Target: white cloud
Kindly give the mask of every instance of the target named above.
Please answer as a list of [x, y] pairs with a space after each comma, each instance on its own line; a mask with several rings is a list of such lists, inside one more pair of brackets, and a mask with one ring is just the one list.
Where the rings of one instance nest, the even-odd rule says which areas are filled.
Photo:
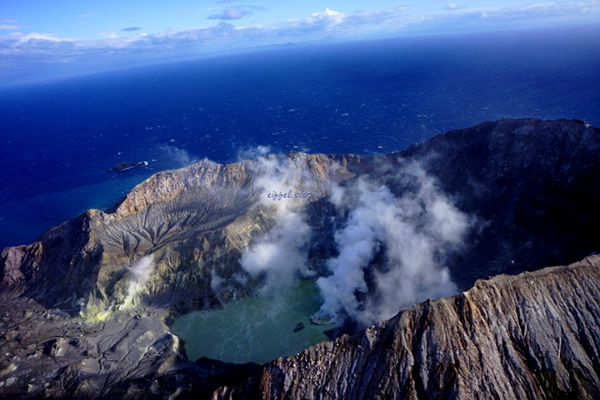
[[448, 10], [456, 10], [461, 9], [466, 7], [457, 4], [453, 2], [447, 2], [446, 6], [444, 7]]
[[312, 24], [323, 21], [327, 23], [336, 24], [342, 23], [347, 16], [343, 13], [327, 8], [323, 11], [319, 12], [314, 12], [311, 17], [304, 20], [307, 23]]
[[[306, 18], [271, 24], [252, 24], [233, 26], [224, 20], [239, 20], [261, 8], [253, 6], [228, 7], [223, 12], [211, 15], [220, 21], [218, 25], [176, 29], [145, 35], [126, 32], [112, 32], [108, 37], [80, 39], [65, 38], [49, 33], [16, 33], [0, 35], [0, 53], [3, 57], [0, 65], [5, 71], [13, 68], [16, 74], [26, 62], [37, 66], [41, 63], [71, 63], [91, 60], [90, 65], [101, 61], [112, 62], [116, 65], [130, 64], [149, 59], [164, 58], [173, 58], [238, 48], [303, 40], [315, 40], [327, 37], [354, 38], [369, 34], [388, 35], [398, 35], [404, 29], [410, 29], [414, 32], [426, 29], [432, 32], [443, 30], [484, 29], [491, 26], [500, 27], [510, 23], [511, 27], [543, 22], [562, 21], [596, 20], [600, 15], [599, 1], [590, 1], [574, 3], [552, 3], [544, 2], [497, 8], [482, 7], [476, 8], [461, 8], [459, 3], [447, 1], [445, 6], [453, 12], [427, 15], [419, 14], [403, 6], [377, 11], [363, 11], [351, 13], [343, 13], [329, 8], [314, 12]], [[18, 24], [13, 21], [0, 21], [0, 28], [7, 30], [18, 30]], [[119, 54], [130, 58], [126, 61], [119, 58]], [[94, 14], [83, 14], [79, 17], [90, 17]]]
[[270, 146], [259, 145], [259, 146], [248, 148], [241, 148], [238, 152], [237, 157], [238, 161], [250, 160], [264, 157], [271, 153], [271, 149]]
[[71, 41], [68, 39], [62, 39], [57, 37], [57, 35], [43, 33], [34, 32], [26, 34], [19, 34], [12, 36], [19, 39], [13, 43], [12, 47], [15, 48], [34, 41], [43, 42], [45, 41], [50, 42], [61, 42], [59, 41], [67, 42]]
[[176, 165], [178, 167], [182, 167], [191, 164], [194, 160], [186, 150], [172, 145], [163, 145], [158, 148], [164, 153], [165, 158]]
[[210, 15], [206, 18], [211, 19], [222, 20], [226, 21], [233, 20], [238, 20], [251, 15], [255, 12], [264, 9], [263, 7], [253, 6], [232, 6], [226, 8], [219, 13]]
[[219, 14], [213, 14], [208, 17], [208, 19], [231, 20], [235, 20], [244, 18], [249, 12], [239, 7], [229, 7], [224, 10]]
[[515, 21], [559, 18], [575, 18], [584, 15], [600, 15], [600, 2], [596, 1], [588, 1], [590, 2], [566, 3], [549, 2], [539, 3], [530, 3], [523, 5], [515, 5], [497, 8], [487, 8], [483, 7], [476, 9], [466, 9], [461, 13], [465, 15], [474, 14], [485, 15], [485, 18], [495, 18], [509, 21]]
[[0, 19], [0, 30], [18, 30], [24, 28], [16, 20], [4, 19], [5, 20]]

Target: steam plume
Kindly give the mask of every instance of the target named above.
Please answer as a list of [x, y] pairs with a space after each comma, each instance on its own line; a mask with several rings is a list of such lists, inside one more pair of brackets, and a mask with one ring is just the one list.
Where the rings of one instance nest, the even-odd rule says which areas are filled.
[[237, 160], [240, 161], [263, 158], [270, 153], [271, 149], [269, 146], [257, 146], [238, 150]]
[[[337, 207], [343, 207], [343, 201], [356, 204], [350, 212], [345, 226], [333, 235], [340, 254], [326, 263], [332, 275], [319, 278], [318, 283], [324, 302], [317, 316], [321, 318], [338, 318], [346, 315], [364, 325], [390, 318], [402, 309], [428, 298], [436, 298], [454, 294], [457, 290], [443, 264], [447, 251], [458, 249], [469, 226], [469, 219], [462, 213], [437, 189], [434, 181], [416, 164], [410, 164], [401, 171], [416, 180], [416, 190], [396, 198], [387, 186], [378, 186], [360, 178], [354, 186], [335, 190], [332, 200]], [[381, 248], [385, 249], [384, 267], [373, 268], [369, 266]], [[372, 274], [371, 279], [367, 279], [367, 273]]]
[[185, 149], [181, 148], [171, 145], [163, 145], [159, 148], [165, 153], [166, 158], [174, 162], [177, 167], [181, 167], [186, 166], [192, 163], [194, 159], [190, 155]]
[[134, 298], [141, 290], [154, 269], [154, 258], [153, 254], [149, 254], [134, 262], [131, 266], [125, 277], [128, 281], [127, 296], [124, 301], [122, 307], [126, 307], [132, 304]]
[[[325, 261], [330, 275], [316, 280], [324, 302], [315, 319], [338, 320], [347, 317], [363, 325], [390, 318], [402, 309], [429, 298], [437, 298], [455, 294], [457, 289], [444, 265], [449, 252], [458, 250], [470, 225], [470, 219], [456, 208], [417, 163], [403, 165], [398, 174], [399, 180], [411, 182], [405, 192], [397, 196], [386, 186], [363, 177], [344, 187], [335, 185], [326, 189], [330, 194], [329, 199], [337, 211], [337, 219], [345, 218], [341, 227], [332, 233], [338, 255]], [[258, 177], [254, 182], [261, 204], [273, 213], [274, 225], [243, 252], [240, 262], [243, 269], [250, 275], [263, 278], [265, 283], [260, 294], [277, 294], [293, 285], [299, 275], [307, 274], [307, 249], [310, 243], [311, 229], [302, 210], [305, 203], [283, 198], [273, 199], [272, 192], [287, 192], [314, 183], [304, 169], [285, 158], [263, 157], [258, 159]]]
[[260, 157], [259, 162], [259, 176], [255, 182], [255, 188], [259, 194], [259, 201], [274, 213], [275, 223], [273, 227], [254, 242], [242, 255], [240, 262], [243, 269], [253, 276], [264, 275], [265, 283], [261, 290], [261, 294], [277, 294], [290, 287], [295, 282], [297, 275], [305, 273], [307, 260], [306, 247], [310, 239], [310, 229], [301, 210], [300, 201], [288, 197], [276, 199], [270, 195], [274, 192], [289, 194], [306, 182], [301, 173], [289, 166], [289, 160], [282, 161], [275, 158]]

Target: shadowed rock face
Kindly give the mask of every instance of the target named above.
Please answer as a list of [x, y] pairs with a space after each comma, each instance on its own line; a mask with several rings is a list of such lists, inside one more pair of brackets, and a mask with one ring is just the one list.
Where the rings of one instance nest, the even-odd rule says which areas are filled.
[[471, 286], [476, 278], [504, 273], [517, 273], [550, 265], [561, 265], [577, 261], [598, 250], [599, 246], [595, 223], [600, 220], [600, 208], [596, 206], [600, 196], [600, 187], [597, 183], [600, 172], [600, 131], [581, 121], [571, 120], [546, 121], [535, 119], [522, 119], [483, 123], [472, 128], [453, 131], [438, 136], [421, 146], [414, 147], [403, 153], [403, 157], [419, 159], [427, 171], [437, 177], [442, 189], [454, 197], [457, 207], [468, 214], [477, 215], [485, 229], [476, 236], [463, 260], [456, 260], [452, 276], [465, 289]]
[[[414, 396], [464, 394], [467, 368], [480, 341], [493, 350], [504, 323], [511, 325], [514, 316], [509, 308], [488, 309], [509, 300], [524, 307], [526, 297], [535, 295], [540, 312], [557, 317], [562, 332], [574, 327], [565, 323], [581, 307], [592, 315], [592, 298], [574, 298], [568, 290], [560, 298], [575, 308], [546, 311], [543, 298], [556, 295], [533, 281], [505, 299], [506, 292], [480, 282], [470, 291], [492, 299], [479, 305], [478, 312], [495, 315], [497, 326], [488, 318], [471, 326], [456, 325], [470, 308], [468, 295], [422, 304], [408, 311], [410, 325], [402, 315], [356, 336], [310, 348], [302, 360], [290, 358], [262, 368], [252, 365], [241, 368], [205, 360], [196, 364], [187, 360], [179, 339], [170, 333], [168, 323], [175, 315], [192, 310], [217, 307], [235, 297], [253, 295], [261, 279], [247, 275], [241, 280], [240, 255], [253, 241], [276, 223], [273, 205], [265, 201], [265, 190], [280, 190], [263, 185], [264, 174], [287, 175], [279, 181], [294, 191], [309, 187], [329, 195], [333, 184], [348, 186], [361, 177], [387, 186], [397, 197], [410, 190], [414, 182], [400, 172], [405, 164], [416, 160], [463, 212], [470, 214], [476, 222], [461, 253], [453, 253], [446, 263], [455, 282], [464, 291], [479, 278], [506, 272], [514, 273], [577, 261], [600, 248], [595, 230], [600, 222], [600, 189], [596, 182], [600, 172], [600, 131], [580, 121], [546, 121], [527, 119], [489, 122], [467, 129], [449, 132], [404, 152], [381, 157], [346, 155], [309, 155], [300, 153], [224, 165], [203, 161], [178, 170], [158, 173], [135, 188], [120, 202], [106, 212], [92, 210], [45, 233], [32, 244], [3, 249], [0, 260], [0, 394], [15, 396], [135, 397], [140, 396], [162, 398], [174, 393], [208, 394], [221, 385], [240, 396], [260, 389], [265, 397], [285, 397], [290, 379], [303, 378], [306, 388], [293, 388], [292, 395], [320, 398], [374, 394], [400, 394], [401, 389]], [[506, 341], [508, 347], [489, 360], [480, 357], [479, 365], [500, 365], [508, 376], [534, 374], [529, 379], [508, 381], [508, 386], [521, 385], [527, 393], [578, 393], [576, 387], [593, 394], [586, 382], [595, 377], [578, 357], [596, 360], [598, 321], [580, 315], [577, 340], [583, 347], [562, 367], [579, 371], [574, 375], [563, 375], [558, 365], [535, 352], [528, 356], [517, 336]], [[326, 196], [299, 203], [313, 232], [308, 254], [310, 268], [318, 274], [326, 273], [325, 261], [337, 252], [332, 232], [347, 216], [336, 214]], [[496, 376], [487, 374], [472, 389], [510, 397], [504, 383], [490, 383]], [[369, 376], [379, 376], [393, 364], [407, 386], [398, 385], [398, 376], [377, 389]], [[560, 336], [544, 336], [547, 321], [526, 328], [538, 332], [540, 350]], [[579, 274], [593, 278], [595, 269], [569, 268], [572, 278], [563, 284], [574, 286]], [[337, 360], [335, 367], [310, 364], [313, 352]], [[390, 354], [365, 359], [365, 351], [376, 344]], [[404, 347], [383, 346], [383, 337], [412, 342]], [[338, 385], [322, 393], [321, 376], [330, 376]], [[453, 342], [468, 346], [448, 359], [439, 354], [453, 352]], [[588, 295], [597, 297], [598, 288], [590, 283]], [[436, 321], [435, 335], [429, 332], [429, 321]], [[262, 384], [247, 378], [262, 375]], [[438, 365], [449, 367], [440, 377]], [[370, 334], [375, 342], [362, 343]], [[526, 358], [517, 360], [517, 350]], [[440, 393], [439, 385], [450, 388]]]

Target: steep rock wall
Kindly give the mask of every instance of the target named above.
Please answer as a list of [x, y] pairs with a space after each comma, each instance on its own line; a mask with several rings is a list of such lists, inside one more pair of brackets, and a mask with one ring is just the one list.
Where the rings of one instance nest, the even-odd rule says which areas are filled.
[[600, 389], [600, 256], [594, 256], [569, 266], [548, 268], [515, 276], [502, 275], [488, 280], [478, 280], [473, 288], [457, 296], [423, 303], [401, 312], [392, 319], [367, 328], [364, 332], [314, 346], [295, 356], [279, 359], [265, 366], [263, 372], [238, 387], [225, 387], [216, 392], [214, 398], [249, 398], [249, 393], [268, 399], [300, 398], [305, 399], [331, 399], [400, 398], [415, 399], [448, 398], [466, 399], [481, 398], [515, 399], [574, 398], [599, 398]]

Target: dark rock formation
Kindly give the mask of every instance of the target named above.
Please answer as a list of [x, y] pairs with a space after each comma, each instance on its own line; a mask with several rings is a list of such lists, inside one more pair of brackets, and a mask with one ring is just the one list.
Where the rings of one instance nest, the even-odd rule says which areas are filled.
[[[35, 243], [3, 249], [0, 261], [0, 396], [165, 398], [174, 393], [209, 395], [221, 385], [228, 386], [221, 394], [264, 391], [263, 396], [285, 397], [288, 376], [305, 376], [291, 366], [294, 357], [266, 367], [264, 371], [253, 366], [232, 369], [224, 363], [188, 361], [180, 339], [170, 333], [168, 325], [174, 316], [192, 310], [218, 307], [233, 298], [252, 295], [261, 278], [247, 275], [245, 285], [232, 277], [242, 274], [239, 257], [255, 238], [274, 226], [276, 216], [258, 179], [266, 173], [287, 171], [290, 191], [310, 189], [328, 195], [332, 184], [349, 185], [361, 175], [388, 186], [399, 197], [415, 184], [398, 170], [410, 160], [418, 161], [462, 210], [476, 217], [478, 222], [462, 252], [451, 254], [446, 266], [463, 291], [480, 278], [505, 272], [514, 273], [577, 261], [600, 248], [596, 227], [600, 224], [600, 190], [596, 180], [600, 175], [600, 131], [580, 121], [546, 121], [526, 119], [488, 122], [469, 129], [450, 132], [402, 153], [379, 157], [347, 155], [308, 155], [300, 153], [224, 165], [203, 161], [182, 169], [158, 173], [133, 189], [123, 200], [107, 211], [91, 210], [46, 232]], [[380, 388], [366, 388], [370, 378], [360, 378], [367, 371], [374, 376], [390, 369], [384, 363], [399, 360], [395, 374], [404, 376], [402, 365], [415, 365], [417, 355], [426, 361], [410, 374], [416, 395], [434, 394], [440, 378], [449, 389], [465, 390], [463, 369], [473, 360], [456, 352], [451, 363], [441, 356], [452, 351], [452, 339], [472, 353], [479, 339], [491, 346], [497, 338], [487, 318], [485, 328], [455, 325], [452, 318], [466, 307], [466, 296], [421, 305], [363, 334], [312, 348], [306, 354], [325, 354], [356, 369], [314, 367], [306, 355], [302, 364], [340, 383], [325, 394], [400, 393], [392, 380]], [[581, 320], [596, 307], [591, 298], [572, 297], [572, 290], [556, 298], [574, 306], [566, 311], [541, 308], [545, 314], [560, 316], [561, 341], [576, 345], [565, 333], [574, 328], [586, 352], [575, 353], [564, 366], [535, 353], [523, 362], [515, 355], [516, 341], [506, 339], [506, 351], [499, 352], [495, 361], [507, 375], [535, 374], [537, 384], [530, 393], [594, 393], [588, 381], [598, 376], [583, 372], [587, 356], [598, 372], [593, 346], [597, 348], [598, 320], [565, 325], [578, 312]], [[344, 215], [336, 215], [327, 197], [314, 197], [299, 202], [313, 231], [309, 251], [310, 268], [317, 274], [325, 274], [324, 261], [337, 253], [332, 231], [343, 222]], [[510, 325], [513, 315], [503, 302], [525, 305], [526, 296], [555, 296], [532, 283], [529, 294], [522, 290], [508, 298], [495, 285], [484, 291], [480, 282], [473, 291], [494, 300], [489, 311], [482, 302], [481, 309]], [[400, 355], [376, 356], [369, 365], [364, 348], [377, 348], [360, 337], [420, 339], [408, 348], [412, 357], [402, 361]], [[445, 330], [443, 341], [429, 341], [429, 319]], [[488, 374], [479, 391], [492, 393], [506, 383], [491, 383], [495, 376]], [[394, 330], [411, 314], [411, 337]], [[310, 387], [293, 390], [311, 397], [321, 378], [314, 376]], [[551, 346], [551, 338], [532, 325], [540, 336], [538, 346]], [[587, 267], [568, 269], [572, 275], [594, 276]], [[569, 376], [558, 370], [559, 365], [580, 371]], [[532, 380], [509, 381], [526, 389]], [[263, 375], [262, 386], [245, 377]], [[443, 318], [429, 313], [434, 309], [449, 313]], [[581, 286], [597, 297], [597, 286]], [[379, 341], [381, 350], [397, 348]], [[357, 382], [364, 382], [364, 388], [351, 388]], [[563, 282], [575, 285], [579, 278]]]
[[133, 162], [128, 162], [124, 161], [116, 164], [111, 168], [107, 169], [107, 172], [121, 172], [125, 171], [142, 166], [147, 166], [149, 162], [145, 161]]
[[581, 121], [573, 120], [546, 121], [535, 119], [521, 119], [486, 122], [471, 128], [453, 131], [438, 136], [423, 145], [414, 147], [401, 154], [405, 158], [421, 160], [426, 170], [437, 177], [442, 189], [453, 196], [459, 209], [469, 214], [476, 214], [486, 227], [474, 237], [475, 241], [468, 252], [452, 266], [453, 277], [465, 289], [471, 286], [475, 279], [505, 272], [514, 273], [550, 265], [561, 265], [577, 261], [598, 250], [599, 246], [596, 222], [600, 221], [600, 208], [596, 205], [600, 197], [600, 187], [597, 183], [600, 172], [600, 130]]
[[261, 374], [254, 374], [241, 386], [220, 388], [214, 398], [248, 398], [248, 392], [259, 393], [262, 399], [375, 399], [379, 398], [412, 399], [454, 398], [459, 399], [487, 398], [508, 399], [575, 398], [600, 398], [600, 255], [569, 266], [549, 268], [516, 276], [502, 275], [489, 280], [479, 280], [472, 289], [454, 297], [422, 303], [400, 313], [392, 319], [367, 328], [364, 332], [316, 345], [293, 357], [281, 358], [265, 366]]
[[293, 330], [293, 333], [296, 333], [305, 328], [304, 323], [300, 322], [298, 323], [297, 323]]

